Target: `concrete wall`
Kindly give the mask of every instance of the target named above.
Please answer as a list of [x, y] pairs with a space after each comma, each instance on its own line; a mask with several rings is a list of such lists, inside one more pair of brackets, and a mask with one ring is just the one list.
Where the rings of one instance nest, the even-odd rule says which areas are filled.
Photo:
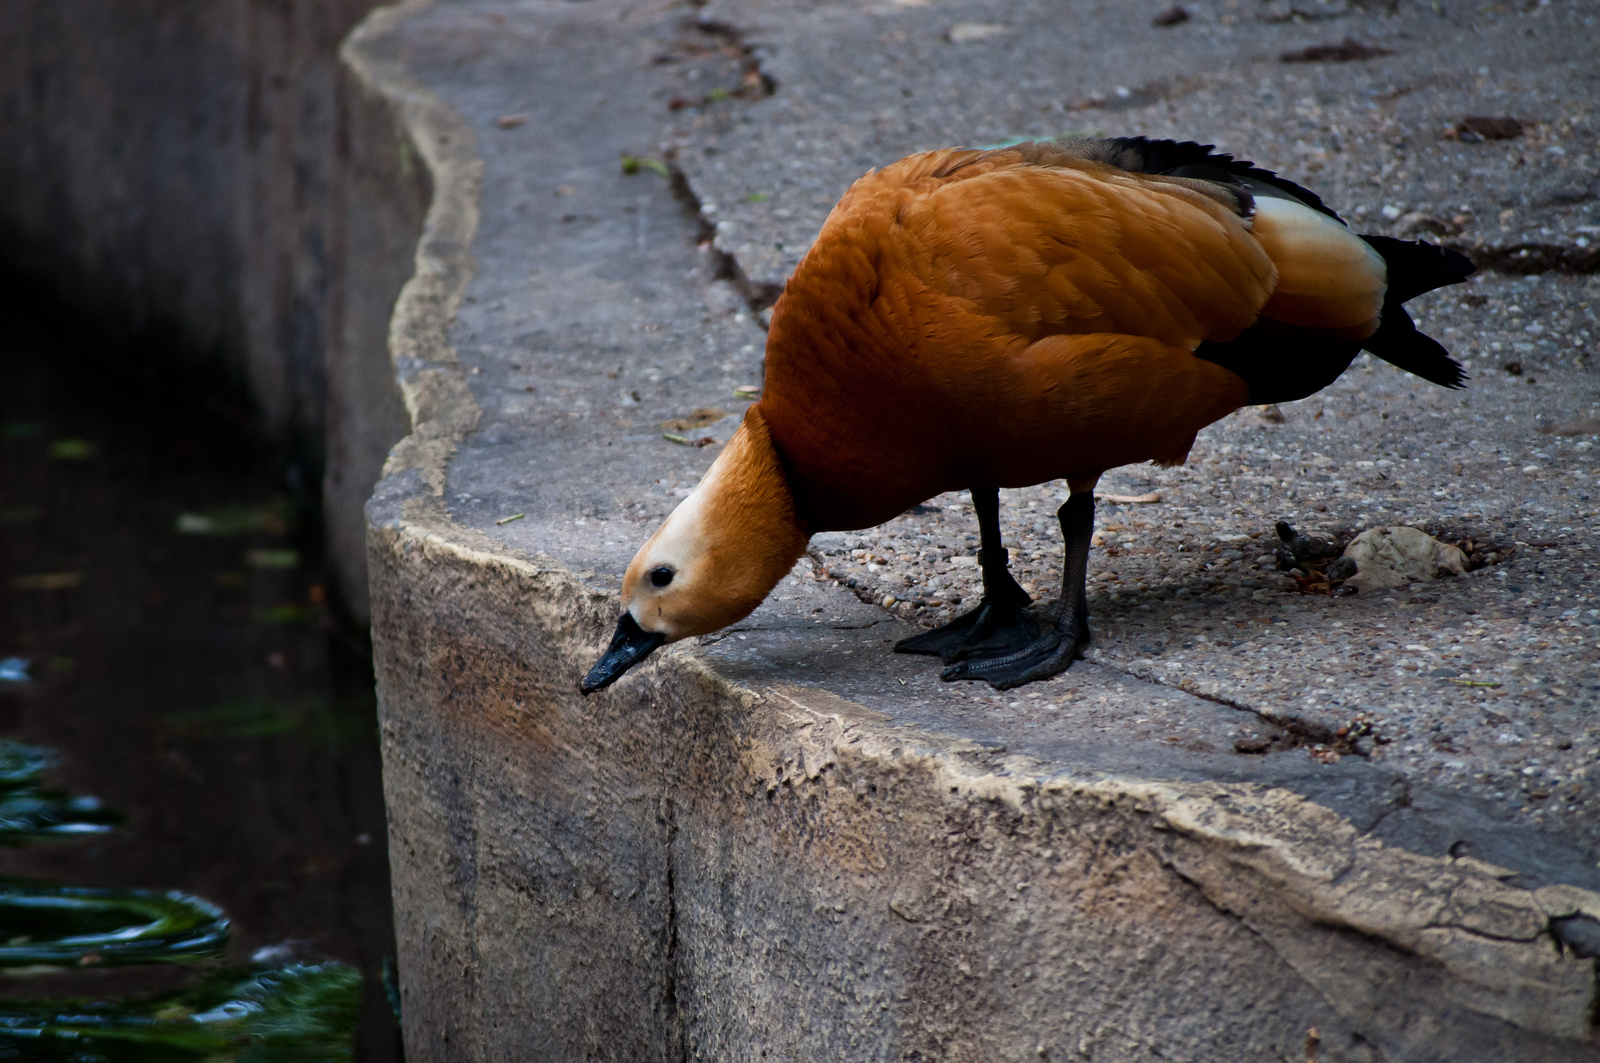
[[327, 338], [323, 489], [325, 544], [346, 605], [360, 623], [370, 619], [364, 508], [391, 448], [410, 430], [411, 422], [398, 385], [389, 340], [393, 310], [398, 295], [415, 271], [415, 254], [432, 191], [430, 172], [421, 164], [391, 100], [376, 94], [343, 66], [338, 81], [341, 127], [337, 199], [334, 214], [341, 243], [329, 295], [331, 332]]
[[251, 396], [269, 438], [287, 449], [305, 475], [326, 471], [327, 521], [342, 593], [358, 617], [367, 614], [359, 512], [387, 450], [405, 428], [384, 348], [389, 307], [409, 271], [426, 177], [403, 164], [395, 137], [352, 136], [352, 126], [389, 118], [349, 92], [336, 55], [339, 41], [373, 5], [372, 0], [220, 0], [210, 3], [139, 0], [113, 4], [5, 0], [0, 15], [0, 267], [47, 284], [113, 336], [143, 341]]
[[662, 664], [653, 682], [582, 700], [571, 685], [609, 626], [610, 602], [559, 567], [489, 552], [494, 544], [444, 520], [397, 477], [372, 502], [375, 629], [408, 1058], [419, 1060], [939, 1060], [966, 1063], [1035, 1058], [1113, 1060], [1587, 1060], [1593, 965], [1553, 948], [1543, 927], [1563, 900], [1500, 882], [1499, 867], [1392, 851], [1324, 808], [1278, 788], [1068, 778], [1060, 768], [887, 722], [881, 715], [814, 688], [743, 690], [689, 659]]

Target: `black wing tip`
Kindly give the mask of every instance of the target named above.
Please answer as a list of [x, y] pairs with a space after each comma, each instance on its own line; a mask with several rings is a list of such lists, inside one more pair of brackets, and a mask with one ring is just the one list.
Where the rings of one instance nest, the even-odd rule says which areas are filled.
[[1439, 376], [1424, 376], [1431, 382], [1451, 390], [1463, 390], [1471, 378], [1462, 364], [1454, 358], [1447, 356], [1445, 366], [1440, 367]]
[[1362, 345], [1370, 353], [1404, 371], [1447, 389], [1456, 390], [1463, 388], [1469, 378], [1462, 364], [1450, 355], [1439, 341], [1416, 329], [1407, 312], [1397, 304], [1385, 307], [1383, 325]]
[[[1153, 138], [1138, 136], [1108, 138], [1101, 141], [1117, 154], [1133, 152], [1140, 162], [1139, 172], [1158, 174], [1188, 166], [1208, 164], [1235, 175], [1254, 178], [1291, 195], [1313, 209], [1341, 221], [1338, 214], [1328, 207], [1316, 193], [1247, 159], [1241, 159], [1228, 152], [1218, 151], [1214, 144]], [[1135, 169], [1122, 164], [1122, 169]]]
[[1422, 359], [1411, 357], [1392, 357], [1378, 351], [1372, 351], [1376, 356], [1401, 370], [1441, 387], [1451, 390], [1463, 390], [1471, 378], [1460, 362], [1445, 354], [1436, 360], [1432, 358]]

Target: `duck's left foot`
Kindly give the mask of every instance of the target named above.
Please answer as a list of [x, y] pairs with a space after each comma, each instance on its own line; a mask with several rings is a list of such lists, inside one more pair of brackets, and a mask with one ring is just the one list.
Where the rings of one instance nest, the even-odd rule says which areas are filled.
[[1008, 690], [1036, 681], [1050, 678], [1067, 670], [1082, 654], [1088, 643], [1088, 631], [1075, 625], [1061, 627], [1053, 627], [1037, 640], [1017, 651], [993, 656], [970, 658], [943, 670], [940, 677], [945, 681], [968, 680], [984, 680], [997, 690]]
[[1038, 636], [1038, 627], [1025, 611], [1032, 599], [1018, 586], [1013, 597], [985, 598], [980, 606], [940, 627], [901, 640], [893, 647], [896, 653], [937, 655], [947, 664], [981, 655], [995, 656], [1015, 652], [1032, 644]]

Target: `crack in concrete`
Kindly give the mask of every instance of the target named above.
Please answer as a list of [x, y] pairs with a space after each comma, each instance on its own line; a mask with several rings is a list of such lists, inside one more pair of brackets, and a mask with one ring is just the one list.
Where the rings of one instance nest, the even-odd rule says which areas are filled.
[[731, 23], [706, 16], [703, 12], [706, 0], [700, 0], [694, 5], [702, 9], [702, 13], [696, 20], [695, 25], [700, 32], [720, 40], [724, 48], [737, 50], [743, 63], [746, 78], [754, 91], [740, 94], [737, 98], [748, 99], [758, 99], [774, 95], [777, 90], [777, 81], [765, 70], [762, 59], [753, 46], [746, 41], [744, 31]]
[[[664, 156], [670, 190], [683, 209], [694, 231], [693, 241], [712, 256], [712, 281], [728, 281], [738, 291], [756, 320], [761, 321], [760, 312], [775, 303], [782, 290], [782, 284], [762, 284], [751, 281], [735, 256], [718, 246], [716, 223], [708, 216], [703, 202], [676, 161], [676, 149], [668, 149]], [[763, 70], [752, 46], [745, 43], [742, 31], [729, 23], [708, 19], [696, 19], [692, 25], [702, 33], [721, 40], [725, 48], [737, 49], [745, 59], [747, 73], [759, 79], [760, 91], [752, 95], [757, 99], [774, 95], [777, 89], [777, 82]], [[696, 102], [701, 106], [712, 101], [709, 97]], [[673, 101], [680, 106], [688, 101]]]
[[[704, 209], [704, 204], [689, 182], [688, 178], [670, 151], [666, 159], [671, 189], [697, 228], [696, 242], [709, 251], [713, 258], [713, 281], [720, 280], [730, 282], [746, 303], [756, 321], [761, 321], [761, 312], [774, 304], [783, 291], [783, 283], [753, 282], [734, 254], [723, 249], [716, 240], [717, 226]], [[777, 81], [763, 67], [761, 58], [745, 39], [744, 31], [730, 23], [701, 16], [693, 23], [699, 31], [723, 42], [723, 48], [739, 50], [747, 76], [756, 91], [737, 97], [749, 100], [765, 98], [777, 94]]]
[[[1398, 777], [1399, 791], [1395, 796], [1392, 805], [1381, 813], [1370, 823], [1365, 826], [1365, 833], [1373, 834], [1383, 822], [1396, 812], [1412, 806], [1412, 782], [1403, 776]], [[1460, 842], [1452, 843], [1452, 849]], [[1335, 882], [1344, 877], [1342, 874]]]
[[1323, 745], [1342, 755], [1356, 755], [1368, 760], [1369, 754], [1358, 747], [1351, 738], [1340, 738], [1335, 732], [1326, 727], [1295, 718], [1276, 718], [1251, 705], [1189, 686], [1165, 683], [1155, 678], [1136, 674], [1103, 661], [1096, 661], [1100, 666], [1136, 682], [1176, 691], [1253, 716], [1271, 726], [1278, 728], [1293, 739], [1285, 748], [1298, 748], [1308, 745]]
[[[1344, 1018], [1336, 1003], [1323, 988], [1297, 970], [1292, 961], [1265, 935], [1240, 914], [1211, 897], [1202, 884], [1184, 872], [1170, 857], [1169, 852], [1161, 862], [1181, 881], [1187, 884], [1204, 903], [1225, 918], [1242, 928], [1292, 971], [1306, 989], [1323, 1002], [1332, 1014]], [[1352, 1028], [1351, 1035], [1369, 1045], [1380, 1062], [1387, 1058], [1375, 1044]]]
[[[1353, 1021], [1323, 986], [1300, 971], [1294, 959], [1277, 946], [1270, 937], [1251, 924], [1244, 914], [1235, 911], [1209, 895], [1203, 883], [1183, 871], [1168, 855], [1162, 862], [1181, 880], [1190, 886], [1208, 906], [1241, 927], [1262, 943], [1294, 972], [1301, 983], [1326, 1004], [1331, 1012], [1345, 1022]], [[1426, 956], [1389, 937], [1343, 922], [1334, 922], [1312, 916], [1306, 918], [1307, 924], [1332, 933], [1353, 937], [1390, 952], [1425, 960]], [[1423, 929], [1445, 929], [1460, 932], [1478, 939], [1526, 945], [1538, 936], [1530, 938], [1495, 935], [1454, 922], [1428, 922]], [[1376, 1061], [1389, 1059], [1377, 1042], [1353, 1027], [1347, 1030], [1351, 1038], [1367, 1047]], [[1591, 1026], [1600, 1027], [1600, 999], [1598, 997]], [[1555, 919], [1544, 933], [1555, 935]], [[1600, 963], [1596, 963], [1596, 984], [1600, 986]], [[1342, 874], [1329, 883], [1333, 885], [1346, 876]]]
[[1456, 922], [1430, 922], [1424, 924], [1424, 929], [1445, 929], [1457, 931], [1482, 940], [1524, 944], [1532, 941], [1551, 932], [1548, 924], [1537, 933], [1525, 936], [1497, 935]]
[[709, 251], [713, 259], [712, 281], [729, 281], [745, 301], [755, 319], [761, 321], [760, 312], [775, 304], [782, 292], [784, 285], [752, 281], [733, 254], [721, 248], [716, 240], [716, 224], [703, 212], [703, 203], [694, 191], [682, 169], [674, 161], [667, 162], [671, 190], [697, 227], [696, 243]]
[[663, 996], [664, 1019], [677, 1063], [688, 1063], [689, 1053], [686, 1027], [680, 1014], [677, 991], [680, 944], [679, 923], [677, 906], [678, 896], [675, 867], [676, 844], [678, 831], [674, 801], [669, 792], [663, 792], [662, 815], [667, 833], [664, 850], [665, 862], [664, 884], [666, 905], [666, 931]]

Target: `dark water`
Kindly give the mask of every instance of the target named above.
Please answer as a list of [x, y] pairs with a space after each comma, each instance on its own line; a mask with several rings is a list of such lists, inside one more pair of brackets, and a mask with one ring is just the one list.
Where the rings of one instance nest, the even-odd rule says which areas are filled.
[[[58, 751], [41, 785], [94, 799], [79, 811], [118, 820], [118, 826], [0, 848], [0, 876], [50, 880], [82, 889], [183, 891], [224, 911], [231, 926], [221, 957], [201, 964], [0, 970], [0, 1017], [31, 999], [163, 995], [150, 1006], [176, 1014], [207, 1001], [303, 1001], [298, 1011], [322, 1024], [350, 1021], [312, 1006], [331, 981], [362, 976], [358, 1059], [398, 1060], [398, 1037], [379, 976], [393, 945], [372, 678], [366, 649], [328, 602], [311, 491], [294, 477], [294, 466], [254, 443], [250, 416], [241, 406], [190, 385], [159, 356], [108, 345], [53, 306], [14, 298], [0, 309], [7, 326], [0, 334], [0, 737]], [[130, 1048], [107, 1059], [192, 1058], [188, 1055], [140, 1055]], [[21, 939], [4, 914], [0, 933]]]

